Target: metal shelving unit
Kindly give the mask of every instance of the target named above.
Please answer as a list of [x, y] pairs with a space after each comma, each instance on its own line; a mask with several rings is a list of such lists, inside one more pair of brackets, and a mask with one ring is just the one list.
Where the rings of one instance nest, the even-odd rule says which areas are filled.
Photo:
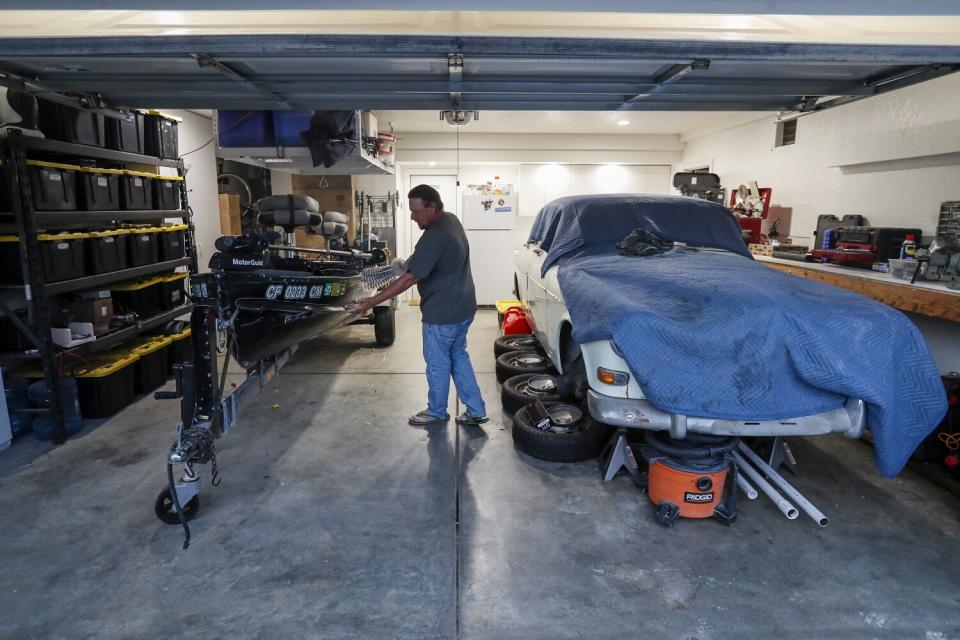
[[[60, 385], [55, 383], [59, 377], [64, 354], [81, 355], [105, 350], [190, 312], [193, 306], [189, 304], [140, 321], [133, 325], [102, 335], [96, 340], [67, 349], [57, 346], [51, 338], [51, 296], [83, 290], [188, 266], [190, 275], [197, 274], [196, 242], [185, 181], [179, 182], [182, 210], [114, 211], [38, 211], [33, 208], [33, 199], [26, 159], [89, 159], [121, 164], [134, 164], [176, 168], [179, 176], [185, 175], [182, 160], [172, 160], [53, 140], [24, 136], [13, 130], [0, 141], [0, 177], [5, 181], [15, 223], [0, 225], [0, 229], [19, 235], [20, 258], [24, 279], [24, 285], [0, 287], [0, 308], [36, 350], [30, 353], [0, 354], [4, 359], [40, 358], [44, 375], [50, 386], [52, 399], [51, 408], [55, 441], [60, 444], [66, 440]], [[37, 235], [39, 230], [66, 229], [96, 226], [112, 222], [147, 221], [178, 217], [189, 225], [185, 235], [186, 257], [180, 259], [97, 275], [50, 283], [46, 282], [42, 271]], [[23, 324], [14, 314], [19, 309], [27, 309], [27, 321]]]

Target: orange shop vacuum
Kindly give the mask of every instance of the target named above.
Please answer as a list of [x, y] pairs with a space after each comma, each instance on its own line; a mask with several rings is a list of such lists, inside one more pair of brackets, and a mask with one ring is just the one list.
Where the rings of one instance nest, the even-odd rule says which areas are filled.
[[654, 518], [663, 525], [671, 526], [680, 518], [714, 518], [728, 526], [736, 520], [736, 479], [737, 469], [732, 453], [739, 443], [739, 438], [690, 433], [684, 440], [674, 440], [666, 432], [646, 431], [644, 435], [646, 444], [641, 451], [648, 464], [647, 487], [648, 496], [656, 507]]

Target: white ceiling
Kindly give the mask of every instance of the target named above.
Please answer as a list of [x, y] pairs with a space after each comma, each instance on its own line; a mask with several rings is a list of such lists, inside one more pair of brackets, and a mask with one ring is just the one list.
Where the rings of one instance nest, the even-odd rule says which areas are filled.
[[[740, 112], [624, 112], [530, 111], [481, 111], [479, 119], [460, 129], [464, 133], [601, 134], [686, 134], [697, 129], [722, 125], [726, 123], [738, 123], [745, 115]], [[380, 129], [385, 131], [391, 123], [397, 133], [442, 133], [455, 131], [454, 127], [440, 120], [438, 111], [399, 111], [381, 110], [376, 112]], [[758, 119], [768, 115], [760, 112], [748, 112], [749, 116]], [[615, 124], [621, 120], [629, 120], [629, 125], [622, 126]]]

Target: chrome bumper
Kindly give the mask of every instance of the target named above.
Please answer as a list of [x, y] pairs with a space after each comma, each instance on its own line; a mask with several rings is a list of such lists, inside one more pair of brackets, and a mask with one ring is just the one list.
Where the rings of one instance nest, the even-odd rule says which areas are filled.
[[590, 389], [588, 393], [588, 408], [592, 417], [603, 423], [619, 427], [669, 431], [672, 438], [683, 439], [688, 432], [721, 435], [752, 436], [799, 436], [838, 433], [850, 438], [859, 438], [864, 431], [866, 407], [861, 399], [849, 398], [843, 407], [818, 414], [788, 419], [756, 421], [745, 421], [696, 417], [670, 413], [658, 409], [645, 400], [614, 398], [602, 395]]

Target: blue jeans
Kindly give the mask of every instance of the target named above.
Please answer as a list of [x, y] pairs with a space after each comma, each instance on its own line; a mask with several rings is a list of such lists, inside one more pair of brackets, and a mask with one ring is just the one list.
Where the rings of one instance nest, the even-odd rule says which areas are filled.
[[466, 338], [469, 327], [473, 321], [472, 317], [464, 322], [448, 325], [422, 323], [423, 353], [426, 364], [426, 375], [428, 383], [428, 410], [431, 415], [438, 417], [446, 417], [449, 388], [451, 375], [460, 398], [466, 406], [467, 415], [479, 417], [486, 414], [485, 405], [466, 348]]

